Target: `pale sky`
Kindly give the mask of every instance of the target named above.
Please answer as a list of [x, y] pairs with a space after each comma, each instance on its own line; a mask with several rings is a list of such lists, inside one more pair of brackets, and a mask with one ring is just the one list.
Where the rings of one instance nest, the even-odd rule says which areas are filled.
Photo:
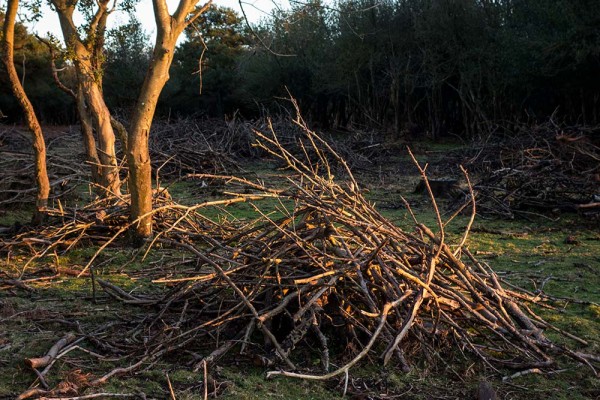
[[[251, 23], [258, 22], [262, 17], [266, 17], [273, 8], [278, 7], [282, 7], [282, 4], [288, 4], [288, 0], [242, 0], [242, 4], [245, 12], [248, 18]], [[45, 5], [43, 7], [43, 17], [40, 21], [27, 25], [34, 31], [43, 37], [48, 32], [54, 34], [57, 38], [62, 39], [58, 16]], [[155, 29], [155, 24], [151, 0], [140, 0], [136, 8], [136, 14], [138, 18], [142, 23], [146, 31], [152, 39]], [[229, 7], [241, 14], [240, 6], [237, 0], [213, 0], [214, 4]], [[128, 21], [128, 16], [124, 13], [118, 14], [109, 16], [109, 26], [115, 26]], [[179, 2], [176, 0], [166, 0], [172, 13]], [[197, 4], [204, 4], [204, 2], [200, 2]], [[5, 8], [4, 3], [1, 8]]]

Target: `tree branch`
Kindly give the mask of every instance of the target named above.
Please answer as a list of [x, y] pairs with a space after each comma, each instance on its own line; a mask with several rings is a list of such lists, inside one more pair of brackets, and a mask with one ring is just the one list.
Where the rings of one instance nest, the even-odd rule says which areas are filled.
[[189, 12], [186, 14], [190, 14], [190, 18], [186, 21], [184, 15], [182, 23], [184, 24], [184, 29], [191, 24], [201, 15], [209, 9], [212, 4], [212, 0], [209, 0], [205, 5], [199, 8], [196, 8], [193, 12]]
[[[88, 40], [91, 33], [95, 32], [98, 28], [99, 24], [103, 21], [102, 25], [106, 25], [106, 20], [105, 15], [107, 14], [108, 6], [108, 0], [103, 1], [97, 1], [98, 7], [99, 7], [90, 23], [90, 26], [88, 32]], [[101, 25], [99, 29], [104, 29]]]
[[156, 23], [158, 32], [159, 35], [164, 32], [168, 30], [168, 23], [170, 23], [172, 17], [170, 15], [168, 11], [168, 7], [166, 1], [167, 0], [152, 0], [154, 10], [155, 18]]
[[51, 57], [51, 63], [52, 75], [55, 82], [59, 89], [66, 93], [68, 95], [77, 100], [77, 96], [75, 92], [70, 88], [63, 84], [58, 75], [58, 70], [55, 63], [56, 57], [56, 50], [54, 46], [51, 42], [46, 39], [40, 37], [40, 36], [36, 35], [37, 39], [48, 47]]

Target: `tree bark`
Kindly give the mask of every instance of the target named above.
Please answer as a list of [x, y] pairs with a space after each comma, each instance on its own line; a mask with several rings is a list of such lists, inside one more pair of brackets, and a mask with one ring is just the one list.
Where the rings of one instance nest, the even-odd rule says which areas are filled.
[[19, 79], [14, 63], [14, 33], [15, 19], [19, 4], [18, 0], [8, 0], [8, 4], [3, 29], [3, 33], [2, 48], [3, 46], [2, 58], [7, 70], [11, 88], [21, 107], [25, 115], [27, 124], [33, 136], [33, 145], [35, 160], [35, 176], [37, 187], [37, 199], [36, 204], [37, 212], [34, 220], [41, 221], [47, 207], [50, 190], [50, 186], [47, 173], [46, 158], [46, 148], [42, 130], [31, 103], [28, 98]]
[[135, 236], [139, 239], [148, 237], [152, 235], [152, 218], [149, 214], [152, 209], [152, 195], [151, 168], [149, 150], [149, 134], [159, 95], [169, 77], [168, 71], [173, 58], [174, 40], [168, 36], [161, 39], [161, 46], [157, 46], [154, 51], [152, 60], [133, 114], [128, 139], [128, 158], [131, 200], [131, 217], [132, 221], [139, 220], [135, 227]]
[[77, 85], [77, 93], [68, 87], [60, 80], [55, 62], [56, 58], [56, 51], [54, 45], [49, 41], [36, 35], [39, 41], [45, 44], [50, 52], [51, 56], [51, 68], [54, 81], [58, 88], [71, 97], [75, 102], [80, 120], [81, 127], [82, 139], [86, 156], [86, 161], [90, 164], [92, 182], [96, 185], [96, 191], [101, 185], [101, 179], [100, 162], [97, 151], [93, 131], [93, 123], [85, 102], [85, 98], [80, 84]]
[[87, 106], [92, 119], [93, 125], [97, 133], [100, 165], [100, 183], [106, 194], [120, 195], [120, 184], [119, 171], [115, 150], [115, 136], [111, 122], [111, 115], [104, 101], [103, 95], [100, 88], [97, 83], [92, 80], [83, 67], [83, 71], [80, 73], [83, 80], [81, 90], [83, 91]]
[[88, 27], [88, 41], [89, 48], [84, 44], [73, 21], [73, 15], [77, 1], [72, 2], [65, 0], [51, 0], [58, 14], [65, 42], [75, 54], [74, 61], [77, 73], [79, 89], [83, 95], [87, 109], [98, 138], [98, 158], [100, 162], [99, 172], [100, 176], [99, 182], [105, 195], [115, 194], [119, 195], [121, 185], [117, 160], [115, 150], [115, 136], [111, 121], [111, 115], [104, 101], [101, 85], [101, 59], [100, 55], [108, 12], [107, 7], [108, 1], [97, 1], [99, 7]]
[[80, 119], [82, 138], [86, 155], [87, 161], [90, 165], [92, 182], [97, 185], [102, 186], [101, 171], [101, 164], [96, 147], [96, 142], [93, 133], [93, 122], [85, 103], [85, 97], [81, 88], [78, 84], [78, 90], [75, 98]]
[[128, 135], [127, 152], [129, 171], [129, 188], [131, 195], [131, 220], [135, 222], [132, 233], [134, 244], [139, 243], [152, 235], [152, 191], [151, 168], [148, 142], [150, 130], [158, 99], [163, 88], [169, 77], [169, 72], [177, 39], [184, 29], [208, 8], [211, 2], [200, 8], [195, 8], [196, 0], [181, 0], [174, 14], [169, 15], [166, 0], [152, 0], [157, 28], [157, 35], [152, 58], [135, 108]]

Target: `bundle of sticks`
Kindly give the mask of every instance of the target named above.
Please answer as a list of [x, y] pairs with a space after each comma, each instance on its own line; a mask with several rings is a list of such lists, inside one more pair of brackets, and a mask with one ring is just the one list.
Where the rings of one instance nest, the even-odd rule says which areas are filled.
[[[486, 264], [478, 261], [465, 245], [470, 228], [455, 245], [446, 242], [443, 222], [430, 190], [430, 197], [438, 219], [438, 228], [431, 229], [415, 219], [414, 232], [406, 232], [387, 220], [365, 199], [344, 160], [324, 141], [297, 119], [306, 135], [301, 144], [307, 157], [297, 157], [281, 145], [276, 134], [256, 132], [259, 147], [285, 163], [292, 172], [287, 189], [283, 190], [233, 177], [222, 178], [245, 189], [236, 192], [238, 197], [249, 196], [276, 196], [280, 201], [279, 218], [271, 218], [256, 205], [261, 217], [252, 225], [220, 240], [208, 237], [196, 242], [165, 236], [160, 243], [178, 248], [197, 259], [197, 273], [159, 279], [154, 282], [172, 285], [171, 290], [156, 302], [160, 309], [144, 342], [143, 357], [152, 357], [203, 343], [202, 337], [219, 337], [221, 345], [196, 363], [196, 369], [222, 356], [241, 343], [239, 353], [250, 355], [255, 363], [269, 367], [282, 365], [283, 369], [269, 371], [268, 376], [282, 375], [310, 379], [327, 379], [346, 372], [363, 359], [376, 357], [385, 364], [396, 362], [406, 371], [426, 359], [430, 364], [445, 362], [439, 355], [447, 349], [465, 349], [492, 368], [551, 369], [557, 366], [557, 356], [567, 356], [596, 370], [599, 357], [554, 344], [544, 333], [548, 330], [556, 331], [583, 347], [587, 342], [546, 322], [533, 311], [531, 304], [542, 303], [543, 295], [531, 293], [506, 283]], [[300, 372], [313, 366], [306, 363], [307, 343], [318, 348], [324, 373], [318, 374]], [[346, 171], [346, 182], [338, 183], [331, 174], [330, 158], [335, 158]], [[339, 367], [330, 372], [331, 356]], [[419, 170], [426, 182], [425, 171], [419, 166]]]
[[475, 184], [480, 212], [501, 215], [506, 217], [525, 216], [530, 212], [579, 212], [585, 214], [600, 214], [600, 129], [592, 127], [563, 127], [551, 122], [532, 126], [518, 126], [512, 135], [483, 145], [480, 149], [474, 149], [475, 156], [468, 162], [469, 169], [478, 173], [478, 178]]

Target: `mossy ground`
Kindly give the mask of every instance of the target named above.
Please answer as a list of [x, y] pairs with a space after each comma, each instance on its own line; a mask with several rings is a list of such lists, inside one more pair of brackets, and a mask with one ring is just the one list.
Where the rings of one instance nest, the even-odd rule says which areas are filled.
[[[600, 303], [600, 232], [596, 226], [573, 215], [563, 215], [553, 220], [543, 218], [527, 221], [476, 218], [468, 243], [469, 248], [479, 259], [486, 262], [505, 279], [532, 292], [539, 290], [562, 300], [552, 303], [556, 310], [537, 308], [538, 312], [550, 322], [589, 341], [586, 351], [600, 354], [600, 307], [594, 303]], [[113, 320], [136, 320], [144, 309], [123, 306], [100, 293], [94, 304], [89, 278], [62, 274], [50, 280], [33, 281], [29, 284], [35, 291], [29, 292], [14, 288], [0, 291], [0, 399], [13, 398], [28, 387], [35, 377], [23, 364], [23, 358], [43, 355], [70, 327], [63, 322], [77, 320], [84, 327], [100, 326]], [[600, 397], [600, 383], [587, 369], [567, 363], [565, 371], [552, 375], [527, 375], [503, 382], [500, 377], [478, 362], [466, 361], [458, 355], [442, 355], [436, 369], [427, 369], [425, 362], [407, 374], [393, 368], [383, 370], [377, 366], [364, 364], [351, 371], [348, 379], [347, 394], [349, 398], [463, 399], [472, 397], [478, 381], [485, 379], [498, 389], [499, 399], [587, 399]], [[249, 366], [248, 361], [233, 356], [223, 360], [212, 373], [220, 384], [219, 399], [341, 399], [345, 384], [344, 377], [323, 383], [289, 379], [265, 380], [265, 369]], [[113, 379], [101, 389], [106, 392], [123, 393], [143, 392], [150, 398], [169, 399], [167, 373], [178, 399], [202, 399], [202, 374], [193, 372], [172, 357], [135, 374]], [[406, 229], [412, 229], [412, 219], [401, 205], [400, 195], [408, 199], [420, 221], [435, 230], [436, 222], [428, 198], [411, 193], [418, 178], [415, 174], [390, 175], [382, 174], [363, 178], [367, 198], [376, 203], [383, 214]], [[162, 257], [178, 257], [159, 249], [144, 261], [132, 260], [135, 251], [124, 248], [115, 248], [100, 257], [97, 275], [129, 291], [144, 293], [161, 291], [161, 286], [151, 283], [154, 262]], [[127, 361], [98, 361], [82, 352], [76, 350], [57, 363], [50, 375], [51, 385], [76, 370], [98, 375]], [[97, 249], [92, 247], [76, 249], [64, 255], [50, 255], [31, 264], [27, 269], [33, 274], [49, 266], [80, 270]], [[194, 182], [181, 182], [168, 186], [173, 198], [188, 204], [220, 198], [221, 192]], [[247, 203], [225, 208], [206, 210], [206, 216], [214, 220], [226, 218], [251, 219], [257, 216], [256, 209]], [[263, 165], [251, 169], [250, 178], [285, 184], [285, 174]], [[469, 217], [460, 215], [445, 227], [449, 243], [456, 243], [463, 233]], [[26, 259], [24, 255], [12, 254], [0, 261], [0, 268], [13, 276], [20, 273]], [[28, 209], [1, 212], [0, 223], [5, 226], [29, 219]], [[265, 199], [258, 205], [262, 211], [278, 214], [291, 205]], [[570, 341], [551, 335], [558, 340], [573, 345]]]

